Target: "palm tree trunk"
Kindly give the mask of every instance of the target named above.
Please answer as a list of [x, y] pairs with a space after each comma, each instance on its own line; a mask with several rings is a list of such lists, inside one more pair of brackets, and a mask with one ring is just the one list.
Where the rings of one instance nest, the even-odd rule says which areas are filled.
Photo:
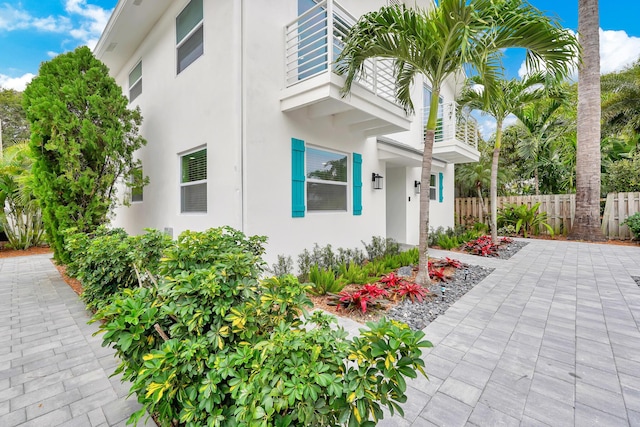
[[489, 215], [486, 206], [484, 202], [484, 199], [482, 195], [482, 187], [480, 183], [479, 182], [477, 186], [476, 184], [476, 189], [480, 204], [481, 209], [484, 216], [485, 217], [489, 217]]
[[[421, 188], [428, 189], [430, 185], [433, 146], [435, 138], [435, 130], [437, 122], [439, 92], [439, 88], [434, 86], [432, 89], [432, 95], [429, 114], [425, 135], [425, 142], [423, 152], [421, 179]], [[428, 242], [429, 220], [429, 204], [430, 200], [428, 192], [423, 192], [420, 198], [419, 256], [419, 270], [415, 280], [419, 285], [427, 285], [431, 283], [428, 268]]]
[[490, 218], [492, 242], [498, 245], [497, 224], [497, 184], [498, 174], [499, 156], [501, 147], [502, 131], [502, 120], [498, 118], [497, 122], [496, 135], [494, 147], [491, 171], [490, 192], [491, 218]]
[[539, 187], [539, 182], [538, 167], [537, 164], [534, 170], [534, 180], [535, 190], [535, 194], [538, 195], [540, 194]]
[[600, 137], [601, 115], [600, 73], [599, 40], [599, 21], [598, 0], [579, 0], [579, 35], [582, 48], [582, 62], [579, 67], [578, 82], [578, 106], [576, 176], [576, 205], [574, 222], [567, 239], [576, 240], [601, 241], [605, 240], [601, 230], [600, 211], [601, 171]]

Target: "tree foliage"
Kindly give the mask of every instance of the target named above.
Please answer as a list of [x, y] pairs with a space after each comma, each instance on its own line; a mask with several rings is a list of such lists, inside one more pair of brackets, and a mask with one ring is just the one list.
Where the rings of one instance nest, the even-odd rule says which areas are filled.
[[[133, 159], [133, 153], [146, 143], [137, 133], [142, 119], [139, 110], [128, 110], [128, 101], [113, 78], [109, 77], [107, 67], [93, 56], [88, 47], [80, 47], [74, 51], [59, 56], [42, 64], [38, 76], [29, 84], [24, 93], [24, 106], [32, 131], [30, 145], [34, 159], [33, 171], [35, 184], [34, 189], [42, 207], [44, 221], [56, 259], [65, 262], [69, 261], [61, 231], [74, 226], [81, 232], [91, 232], [106, 221], [110, 210], [116, 203], [116, 184], [118, 179], [130, 175], [133, 169], [140, 166], [140, 162]], [[127, 184], [138, 185], [142, 183], [132, 183], [127, 179]]]
[[0, 88], [0, 118], [2, 133], [2, 144], [5, 148], [18, 142], [28, 140], [30, 134], [29, 125], [22, 104], [22, 93], [11, 89], [4, 89]]

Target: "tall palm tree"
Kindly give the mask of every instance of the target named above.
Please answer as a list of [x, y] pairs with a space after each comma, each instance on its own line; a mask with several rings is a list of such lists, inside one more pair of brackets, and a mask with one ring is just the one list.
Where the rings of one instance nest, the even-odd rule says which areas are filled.
[[490, 97], [484, 88], [483, 76], [477, 75], [467, 79], [467, 84], [457, 102], [474, 110], [479, 110], [492, 117], [496, 120], [496, 129], [492, 159], [490, 189], [490, 204], [491, 208], [490, 225], [492, 240], [496, 245], [498, 243], [497, 226], [497, 186], [499, 159], [503, 132], [503, 125], [508, 116], [529, 103], [542, 98], [546, 95], [545, 87], [547, 80], [541, 72], [526, 76], [523, 80], [511, 79], [507, 80], [501, 79], [494, 82], [496, 89]]
[[582, 60], [579, 67], [578, 80], [578, 111], [577, 134], [576, 179], [576, 205], [574, 221], [567, 239], [578, 240], [601, 241], [606, 240], [601, 230], [600, 211], [600, 203], [601, 177], [600, 170], [601, 158], [600, 147], [601, 125], [601, 106], [599, 32], [599, 15], [598, 0], [578, 0], [578, 30], [580, 42], [582, 49]]
[[[490, 96], [496, 90], [491, 83], [496, 80], [501, 69], [500, 56], [503, 49], [513, 47], [526, 48], [528, 68], [534, 70], [542, 64], [552, 73], [563, 75], [567, 73], [576, 53], [576, 38], [524, 0], [441, 0], [436, 7], [426, 11], [398, 6], [391, 6], [363, 15], [350, 30], [341, 53], [337, 59], [336, 71], [346, 77], [342, 95], [350, 93], [352, 84], [366, 72], [365, 61], [376, 57], [394, 60], [394, 77], [396, 84], [396, 97], [408, 114], [414, 111], [411, 95], [411, 87], [415, 77], [420, 74], [431, 84], [432, 96], [427, 123], [422, 165], [421, 182], [422, 188], [429, 188], [434, 137], [436, 128], [439, 97], [443, 83], [448, 77], [459, 75], [466, 66], [485, 76], [485, 89]], [[420, 197], [419, 272], [416, 282], [429, 284], [427, 243], [429, 210], [429, 197]]]

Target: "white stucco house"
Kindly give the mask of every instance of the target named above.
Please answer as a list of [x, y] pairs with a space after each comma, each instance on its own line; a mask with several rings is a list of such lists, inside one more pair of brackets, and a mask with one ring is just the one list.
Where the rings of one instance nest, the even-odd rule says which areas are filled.
[[[131, 107], [140, 106], [144, 118], [141, 133], [149, 143], [137, 153], [151, 184], [133, 194], [131, 207], [118, 208], [113, 224], [139, 234], [146, 226], [166, 230], [175, 236], [186, 229], [199, 230], [228, 224], [249, 234], [268, 235], [267, 261], [279, 254], [295, 255], [316, 243], [355, 248], [374, 236], [386, 236], [408, 244], [418, 244], [419, 197], [431, 197], [431, 226], [454, 226], [454, 164], [479, 160], [475, 122], [456, 111], [453, 94], [462, 81], [451, 81], [442, 92], [441, 122], [434, 147], [431, 188], [417, 192], [423, 146], [424, 110], [418, 107], [428, 105], [429, 89], [422, 81], [415, 81], [414, 102], [418, 114], [408, 117], [395, 102], [388, 62], [372, 61], [368, 80], [353, 86], [352, 94], [344, 99], [339, 94], [344, 79], [332, 72], [332, 65], [349, 26], [362, 14], [387, 4], [383, 0], [169, 0], [119, 0], [94, 52], [104, 62], [130, 99]], [[406, 6], [433, 7], [432, 0], [405, 0]]]

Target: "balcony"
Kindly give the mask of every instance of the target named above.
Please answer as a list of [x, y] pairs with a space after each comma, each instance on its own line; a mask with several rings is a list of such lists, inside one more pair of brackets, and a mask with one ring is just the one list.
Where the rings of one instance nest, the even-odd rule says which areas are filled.
[[367, 137], [409, 130], [411, 121], [395, 100], [395, 83], [390, 60], [370, 60], [365, 64], [366, 76], [352, 86], [351, 93], [343, 98], [340, 94], [340, 90], [344, 84], [344, 77], [337, 75], [334, 71], [334, 64], [343, 47], [343, 41], [346, 37], [350, 28], [357, 20], [335, 1], [325, 0], [318, 3], [285, 27], [285, 86], [281, 98], [281, 110], [287, 112], [305, 109], [308, 117], [313, 118], [332, 116], [334, 125], [347, 127], [352, 132], [363, 132]]
[[[462, 109], [455, 103], [448, 103], [439, 105], [438, 118], [433, 149], [433, 158], [454, 164], [476, 162], [479, 160], [480, 154], [477, 148], [478, 140], [478, 128], [477, 121], [466, 111]], [[425, 129], [429, 114], [429, 107], [423, 110], [423, 129]], [[425, 135], [423, 131], [423, 140]]]

